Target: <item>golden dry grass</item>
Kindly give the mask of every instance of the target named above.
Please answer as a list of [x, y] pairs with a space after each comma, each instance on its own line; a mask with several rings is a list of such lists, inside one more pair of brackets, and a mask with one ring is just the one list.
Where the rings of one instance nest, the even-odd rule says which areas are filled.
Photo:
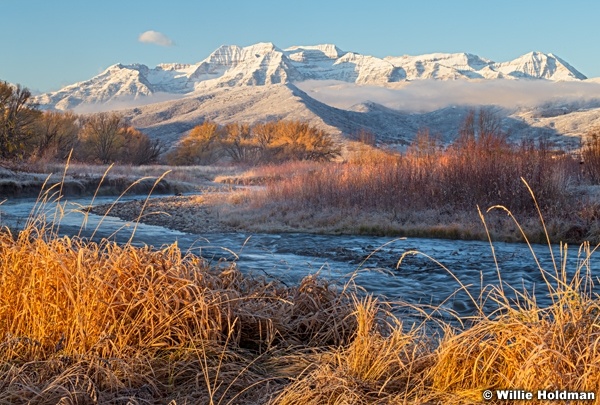
[[56, 403], [64, 397], [79, 403], [116, 402], [125, 397], [133, 401], [142, 401], [144, 396], [193, 401], [197, 398], [226, 398], [256, 382], [267, 381], [272, 377], [255, 360], [269, 357], [275, 347], [281, 351], [293, 346], [306, 347], [344, 344], [353, 333], [355, 321], [349, 316], [353, 307], [348, 295], [337, 292], [323, 281], [308, 277], [298, 287], [290, 288], [260, 279], [245, 277], [231, 264], [210, 267], [200, 258], [182, 254], [175, 244], [159, 250], [117, 245], [106, 240], [100, 244], [67, 237], [46, 237], [42, 231], [30, 228], [15, 235], [5, 231], [0, 235], [0, 351], [0, 403]]
[[316, 276], [307, 277], [296, 287], [242, 274], [233, 263], [209, 264], [199, 257], [182, 253], [176, 244], [157, 249], [103, 241], [98, 243], [72, 237], [59, 237], [41, 221], [34, 221], [17, 235], [5, 229], [0, 234], [0, 404], [331, 404], [451, 404], [482, 403], [483, 389], [501, 389], [595, 391], [600, 384], [600, 301], [591, 293], [593, 248], [585, 243], [579, 250], [578, 269], [567, 269], [566, 245], [556, 254], [554, 269], [542, 269], [553, 304], [543, 309], [528, 292], [520, 292], [518, 303], [511, 302], [501, 281], [484, 296], [473, 298], [477, 303], [496, 301], [498, 310], [462, 320], [463, 328], [425, 316], [422, 323], [413, 325], [389, 312], [392, 304], [362, 294], [351, 284], [337, 287]]

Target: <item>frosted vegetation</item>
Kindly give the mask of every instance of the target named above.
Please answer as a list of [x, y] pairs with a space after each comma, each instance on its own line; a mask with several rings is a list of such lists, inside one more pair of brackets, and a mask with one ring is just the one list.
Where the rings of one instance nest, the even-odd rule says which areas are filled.
[[[109, 113], [81, 116], [68, 112], [41, 112], [32, 104], [28, 90], [1, 84], [3, 116], [0, 153], [8, 166], [41, 171], [61, 171], [57, 165], [69, 156], [83, 186], [69, 186], [64, 189], [91, 193], [96, 189], [88, 185], [102, 175], [105, 166], [92, 170], [93, 165], [115, 163], [140, 167], [121, 169], [123, 179], [115, 183], [114, 192], [124, 191], [126, 182], [147, 174], [159, 176], [166, 166], [138, 166], [143, 164], [164, 162], [179, 167], [167, 179], [181, 184], [163, 184], [158, 190], [174, 194], [191, 190], [215, 179], [228, 184], [261, 185], [262, 189], [234, 193], [220, 200], [212, 199], [225, 226], [262, 232], [293, 231], [429, 236], [470, 239], [486, 237], [478, 221], [477, 206], [483, 210], [500, 203], [521, 217], [532, 240], [543, 240], [543, 235], [525, 182], [531, 187], [549, 224], [549, 233], [554, 241], [596, 241], [599, 235], [596, 218], [600, 215], [595, 188], [600, 182], [600, 141], [597, 129], [589, 131], [586, 142], [577, 154], [564, 152], [552, 144], [536, 141], [509, 142], [498, 117], [491, 109], [472, 110], [458, 128], [453, 141], [448, 143], [426, 129], [420, 130], [406, 150], [399, 152], [376, 145], [378, 135], [364, 132], [343, 141], [314, 126], [298, 121], [274, 121], [250, 125], [241, 123], [222, 125], [209, 121], [195, 127], [166, 153], [163, 145], [128, 125], [119, 114]], [[490, 226], [492, 234], [504, 240], [522, 240], [522, 236], [509, 218], [497, 212]], [[29, 178], [20, 182], [5, 172], [0, 186], [6, 195], [18, 194], [19, 188], [42, 185]], [[96, 177], [80, 179], [95, 170]]]
[[[366, 294], [352, 281], [340, 286], [313, 275], [294, 285], [242, 274], [233, 263], [214, 263], [180, 251], [176, 243], [157, 249], [56, 235], [54, 225], [33, 217], [22, 232], [0, 231], [0, 403], [265, 404], [402, 404], [411, 403], [456, 404], [481, 402], [483, 389], [501, 389], [594, 391], [600, 382], [598, 344], [599, 304], [592, 292], [592, 245], [583, 242], [574, 269], [567, 269], [566, 249], [563, 244], [548, 268], [539, 268], [552, 304], [540, 308], [532, 292], [509, 291], [498, 269], [498, 285], [482, 288], [481, 296], [471, 297], [475, 315], [449, 323], [435, 316], [439, 308], [382, 301]], [[538, 142], [509, 143], [495, 116], [485, 109], [470, 113], [457, 131], [456, 141], [446, 143], [423, 129], [404, 153], [376, 147], [376, 135], [365, 133], [342, 145], [325, 133], [301, 122], [278, 122], [249, 126], [239, 124], [223, 127], [209, 121], [193, 129], [165, 158], [176, 164], [214, 164], [210, 167], [175, 167], [177, 180], [199, 183], [217, 179], [225, 183], [262, 186], [255, 189], [214, 194], [223, 221], [234, 227], [273, 231], [290, 230], [425, 235], [468, 238], [494, 236], [525, 241], [592, 240], [600, 234], [596, 226], [600, 208], [593, 193], [600, 180], [600, 133], [592, 131], [580, 154], [575, 156]], [[29, 104], [27, 91], [2, 86], [0, 137], [3, 168], [0, 175], [5, 180], [24, 168], [56, 169], [68, 153], [79, 162], [72, 167], [83, 174], [105, 169], [91, 163], [136, 163], [131, 158], [156, 149], [114, 114], [86, 117], [39, 112]], [[135, 176], [164, 170], [164, 166], [119, 166], [122, 173]], [[406, 320], [391, 311], [403, 306], [418, 315]], [[485, 227], [476, 209], [502, 203], [486, 216]], [[59, 183], [42, 196], [40, 203], [56, 196]], [[162, 159], [158, 152], [149, 162]]]
[[[39, 404], [75, 403], [88, 404], [321, 404], [325, 403], [380, 404], [452, 404], [479, 403], [485, 389], [562, 390], [594, 393], [600, 379], [597, 348], [600, 307], [592, 291], [592, 246], [583, 243], [576, 261], [566, 261], [566, 246], [557, 249], [548, 267], [538, 266], [545, 283], [538, 287], [547, 291], [551, 305], [541, 308], [532, 294], [506, 285], [498, 268], [498, 283], [482, 289], [481, 296], [472, 296], [462, 283], [475, 310], [472, 316], [447, 322], [437, 316], [443, 308], [379, 300], [366, 294], [351, 280], [338, 285], [316, 275], [307, 276], [295, 285], [241, 273], [234, 263], [215, 263], [181, 251], [176, 243], [156, 249], [106, 241], [93, 242], [77, 237], [58, 237], [54, 225], [33, 216], [23, 231], [14, 234], [4, 228], [0, 232], [0, 402]], [[57, 197], [53, 187], [40, 198], [39, 204]], [[397, 309], [415, 314], [409, 317], [394, 315]], [[404, 254], [399, 261], [418, 252]]]

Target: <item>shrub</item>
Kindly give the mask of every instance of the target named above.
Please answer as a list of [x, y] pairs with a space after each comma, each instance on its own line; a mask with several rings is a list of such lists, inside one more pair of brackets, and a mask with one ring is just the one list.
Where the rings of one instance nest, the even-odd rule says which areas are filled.
[[582, 156], [583, 171], [593, 184], [600, 184], [600, 126], [590, 131], [586, 136], [586, 140], [581, 152]]
[[292, 160], [328, 161], [340, 155], [340, 149], [331, 136], [319, 129], [308, 124], [297, 121], [284, 121], [261, 123], [250, 126], [246, 124], [229, 124], [224, 127], [219, 127], [216, 123], [208, 121], [192, 129], [192, 130], [167, 157], [169, 163], [179, 165], [188, 164], [210, 164], [224, 157], [233, 163], [252, 164], [264, 164], [282, 162]]
[[500, 203], [519, 213], [530, 213], [534, 211], [529, 193], [522, 185], [521, 178], [525, 179], [535, 192], [545, 212], [556, 212], [566, 207], [570, 200], [568, 188], [569, 181], [577, 173], [576, 164], [568, 155], [555, 154], [543, 143], [524, 142], [518, 145], [509, 143], [502, 132], [495, 132], [498, 127], [486, 122], [492, 119], [486, 115], [483, 121], [475, 121], [474, 115], [466, 119], [479, 123], [475, 131], [467, 130], [473, 126], [467, 122], [455, 142], [444, 149], [439, 140], [426, 130], [420, 132], [404, 154], [377, 152], [368, 154], [378, 157], [373, 159], [355, 158], [342, 164], [327, 163], [310, 173], [304, 173], [270, 184], [264, 195], [264, 201], [284, 201], [288, 204], [319, 209], [327, 207], [395, 212], [411, 210], [450, 210], [473, 211], [477, 205], [486, 207]]

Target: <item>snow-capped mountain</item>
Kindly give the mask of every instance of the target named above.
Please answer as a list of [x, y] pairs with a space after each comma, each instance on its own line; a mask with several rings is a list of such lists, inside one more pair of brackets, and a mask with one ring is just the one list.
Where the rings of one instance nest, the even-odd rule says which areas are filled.
[[589, 128], [600, 124], [600, 79], [588, 79], [565, 61], [552, 54], [532, 52], [508, 62], [497, 62], [469, 53], [438, 53], [415, 56], [390, 56], [382, 58], [344, 51], [334, 45], [294, 46], [283, 50], [270, 43], [260, 43], [248, 47], [222, 46], [196, 64], [162, 64], [153, 68], [140, 64], [115, 64], [91, 79], [36, 97], [41, 108], [72, 109], [83, 113], [118, 109], [133, 126], [171, 145], [190, 129], [206, 120], [213, 120], [221, 124], [236, 122], [252, 123], [277, 119], [306, 121], [343, 139], [366, 130], [376, 135], [377, 142], [399, 146], [408, 144], [420, 128], [428, 128], [448, 142], [452, 140], [469, 109], [482, 105], [493, 106], [502, 118], [504, 129], [515, 138], [542, 138], [569, 147], [576, 147]]
[[260, 43], [242, 48], [234, 45], [220, 47], [205, 59], [195, 64], [162, 64], [152, 68], [139, 64], [124, 65], [120, 64], [113, 65], [100, 74], [86, 81], [70, 85], [56, 92], [43, 94], [37, 98], [37, 102], [46, 108], [71, 109], [81, 105], [94, 105], [118, 101], [129, 102], [137, 101], [141, 103], [146, 96], [160, 94], [172, 95], [173, 98], [215, 88], [246, 86], [260, 86], [299, 82], [307, 80], [333, 80], [359, 84], [384, 86], [393, 83], [429, 79], [441, 80], [472, 79], [544, 79], [554, 81], [575, 81], [587, 79], [580, 72], [555, 55], [532, 52], [511, 61], [499, 63], [467, 53], [390, 57], [382, 58], [343, 51], [334, 45], [295, 46], [283, 50], [270, 43]]

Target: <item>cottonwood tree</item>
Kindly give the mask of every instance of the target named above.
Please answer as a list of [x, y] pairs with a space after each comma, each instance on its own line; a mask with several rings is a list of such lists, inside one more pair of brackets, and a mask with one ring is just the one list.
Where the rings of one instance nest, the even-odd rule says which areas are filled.
[[120, 132], [124, 127], [124, 122], [122, 117], [115, 113], [100, 113], [85, 118], [82, 130], [80, 136], [81, 143], [80, 156], [85, 160], [96, 160], [104, 164], [110, 163], [118, 160], [118, 153], [124, 142]]
[[63, 160], [68, 156], [71, 150], [75, 147], [78, 137], [80, 128], [79, 123], [79, 116], [71, 112], [66, 112], [46, 111], [37, 119], [34, 138], [35, 144], [35, 149], [34, 154], [41, 158], [45, 157], [53, 159]]
[[280, 157], [284, 160], [302, 160], [327, 161], [339, 156], [340, 150], [331, 137], [326, 132], [304, 122], [294, 121], [282, 121], [277, 124], [276, 138], [272, 144], [276, 147], [281, 147]]
[[162, 145], [159, 140], [151, 140], [147, 135], [132, 127], [121, 128], [119, 135], [123, 137], [121, 150], [117, 157], [120, 162], [138, 165], [142, 165], [154, 163], [157, 161], [162, 151]]
[[222, 136], [220, 143], [224, 153], [235, 163], [256, 163], [260, 158], [261, 146], [253, 136], [251, 128], [248, 124], [235, 123], [237, 124], [229, 124], [224, 127]]
[[145, 134], [131, 126], [127, 126], [121, 115], [114, 113], [103, 113], [87, 117], [80, 132], [79, 142], [75, 155], [77, 159], [87, 161], [98, 161], [104, 164], [115, 162], [138, 165], [156, 163], [162, 151], [162, 144], [157, 140], [152, 140]]
[[340, 149], [333, 139], [326, 132], [304, 122], [296, 121], [277, 121], [269, 124], [268, 128], [269, 134], [269, 141], [266, 147], [265, 156], [270, 161], [304, 160], [323, 161], [331, 160], [339, 155]]
[[184, 137], [174, 150], [167, 157], [168, 163], [181, 165], [190, 164], [210, 164], [223, 157], [234, 163], [257, 164], [280, 162], [290, 160], [302, 160], [325, 161], [339, 156], [340, 151], [339, 147], [327, 133], [306, 123], [295, 121], [284, 121], [261, 123], [250, 126], [246, 124], [231, 124], [221, 127], [215, 123], [208, 121], [192, 129], [188, 135]]
[[211, 164], [218, 160], [221, 152], [219, 142], [224, 133], [217, 123], [206, 121], [203, 123], [193, 128], [180, 142], [173, 151], [167, 155], [167, 159], [168, 163], [176, 165], [188, 165]]
[[31, 98], [31, 94], [29, 90], [18, 85], [12, 86], [5, 82], [0, 82], [0, 158], [13, 158], [18, 157], [22, 158], [31, 152], [31, 137], [33, 133], [35, 122], [40, 113]]
[[261, 163], [266, 163], [275, 161], [277, 156], [281, 151], [279, 147], [274, 146], [278, 135], [279, 122], [271, 121], [270, 122], [258, 123], [252, 126], [252, 134], [258, 148], [259, 153], [258, 162]]

